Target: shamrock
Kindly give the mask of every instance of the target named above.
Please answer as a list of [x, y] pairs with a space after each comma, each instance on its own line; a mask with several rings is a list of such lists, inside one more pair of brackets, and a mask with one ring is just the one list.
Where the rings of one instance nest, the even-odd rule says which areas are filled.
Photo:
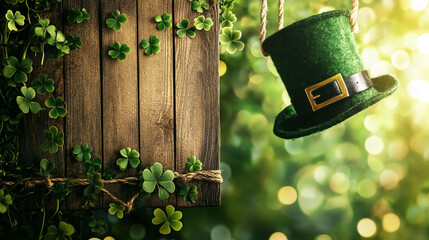
[[104, 180], [112, 180], [116, 178], [117, 176], [117, 174], [112, 172], [112, 170], [110, 169], [105, 169], [103, 172], [103, 176]]
[[187, 35], [191, 38], [194, 38], [196, 34], [196, 27], [192, 27], [188, 28], [189, 22], [189, 20], [187, 19], [183, 19], [182, 22], [177, 23], [177, 27], [180, 29], [177, 31], [177, 35], [182, 38], [183, 37]]
[[231, 27], [226, 27], [222, 29], [222, 34], [220, 34], [220, 41], [221, 43], [226, 45], [226, 49], [230, 54], [234, 54], [237, 50], [239, 51], [243, 50], [244, 46], [244, 42], [239, 41], [241, 37], [241, 32], [237, 30], [233, 31]]
[[164, 223], [161, 227], [159, 231], [162, 234], [166, 235], [170, 233], [171, 231], [170, 226], [176, 231], [180, 231], [183, 225], [181, 221], [180, 220], [182, 217], [182, 212], [178, 211], [177, 210], [176, 212], [174, 207], [170, 205], [166, 206], [166, 210], [167, 216], [164, 212], [164, 211], [159, 208], [155, 209], [154, 212], [154, 216], [155, 216], [152, 220], [153, 225], [158, 225]]
[[0, 192], [0, 213], [4, 214], [7, 210], [8, 206], [13, 204], [12, 198], [10, 194], [5, 195], [4, 190], [1, 189]]
[[16, 99], [18, 106], [24, 114], [28, 114], [30, 110], [34, 115], [40, 111], [41, 107], [39, 103], [32, 101], [31, 100], [35, 98], [36, 94], [35, 90], [31, 87], [27, 88], [28, 87], [24, 86], [22, 87], [21, 88], [21, 92], [24, 96], [17, 96]]
[[10, 10], [8, 10], [5, 16], [7, 21], [8, 21], [8, 27], [10, 31], [18, 31], [16, 24], [23, 26], [24, 25], [25, 17], [26, 16], [20, 15], [22, 14], [18, 11], [15, 12], [15, 14]]
[[192, 157], [188, 158], [188, 161], [185, 166], [187, 170], [189, 170], [191, 172], [198, 171], [202, 169], [202, 164], [200, 160], [196, 160], [196, 157], [194, 156], [190, 156]]
[[121, 23], [123, 23], [127, 22], [127, 18], [125, 14], [122, 13], [122, 14], [118, 11], [116, 11], [112, 13], [113, 18], [108, 18], [106, 21], [106, 25], [107, 23], [108, 28], [112, 28], [116, 31], [121, 29]]
[[140, 154], [135, 150], [131, 150], [131, 148], [127, 147], [121, 150], [120, 149], [120, 153], [123, 158], [121, 158], [117, 159], [116, 163], [123, 172], [127, 167], [128, 165], [128, 162], [132, 168], [136, 168], [140, 163], [140, 158], [139, 160]]
[[42, 159], [40, 162], [40, 172], [42, 176], [49, 178], [51, 177], [51, 171], [55, 168], [55, 164], [52, 162], [46, 159]]
[[65, 117], [67, 113], [67, 110], [64, 108], [63, 107], [65, 104], [64, 100], [60, 97], [55, 98], [55, 97], [52, 96], [46, 100], [45, 103], [46, 107], [51, 108], [52, 108], [49, 113], [49, 117], [55, 119], [59, 116], [61, 117]]
[[45, 39], [47, 38], [46, 33], [48, 33], [51, 35], [55, 35], [55, 33], [56, 29], [54, 25], [48, 25], [50, 24], [50, 20], [47, 18], [45, 19], [40, 19], [39, 21], [40, 27], [36, 27], [34, 31], [35, 31], [36, 36], [43, 37], [41, 38]]
[[70, 47], [69, 47], [65, 36], [61, 31], [57, 31], [56, 33], [50, 35], [50, 36], [47, 40], [48, 44], [52, 46], [48, 48], [47, 55], [56, 59], [58, 59], [66, 54], [70, 54]]
[[19, 4], [17, 3], [22, 3], [26, 0], [5, 0], [7, 4], [14, 5]]
[[94, 150], [86, 144], [82, 144], [81, 146], [74, 146], [73, 152], [75, 159], [79, 162], [85, 161], [89, 161], [91, 158], [91, 152]]
[[72, 239], [71, 236], [73, 234], [75, 230], [73, 226], [73, 225], [63, 222], [61, 222], [60, 221], [58, 229], [55, 225], [50, 225], [47, 230], [47, 232], [44, 238], [46, 240], [70, 240]]
[[46, 93], [44, 92], [53, 92], [55, 88], [54, 87], [54, 80], [50, 78], [48, 80], [45, 74], [41, 74], [43, 75], [40, 75], [40, 80], [35, 80], [32, 85], [33, 88], [37, 89], [37, 93], [43, 95]]
[[147, 168], [141, 173], [143, 180], [142, 188], [145, 192], [150, 193], [154, 191], [157, 186], [158, 188], [158, 195], [161, 200], [165, 200], [169, 198], [169, 193], [173, 193], [175, 190], [175, 184], [173, 183], [174, 175], [172, 171], [170, 170], [163, 171], [163, 167], [160, 163], [156, 162], [149, 169]]
[[190, 187], [189, 187], [186, 185], [185, 185], [180, 188], [179, 193], [182, 196], [184, 196], [184, 200], [187, 202], [189, 201], [193, 203], [195, 203], [195, 201], [194, 197], [198, 194], [197, 187], [194, 185]]
[[67, 20], [69, 24], [76, 23], [81, 23], [85, 20], [89, 20], [90, 18], [90, 16], [84, 7], [82, 10], [78, 9], [74, 9], [72, 8], [68, 10], [67, 15], [68, 13]]
[[87, 178], [90, 184], [84, 189], [84, 195], [94, 200], [96, 200], [98, 199], [98, 195], [103, 187], [104, 186], [103, 182], [100, 181], [101, 177], [101, 174], [99, 173], [89, 173], [88, 171], [87, 176]]
[[89, 222], [89, 227], [90, 227], [92, 232], [97, 233], [104, 231], [107, 229], [107, 224], [103, 219], [99, 218], [100, 219], [92, 218]]
[[40, 149], [41, 147], [41, 150], [46, 152], [48, 151], [51, 153], [55, 153], [58, 151], [58, 147], [62, 147], [64, 145], [64, 141], [63, 136], [64, 138], [64, 134], [63, 132], [59, 132], [57, 127], [53, 126], [51, 126], [48, 130], [44, 130], [44, 136], [47, 141], [47, 142], [41, 144]]
[[171, 22], [172, 16], [170, 14], [166, 13], [165, 12], [162, 16], [158, 14], [155, 17], [155, 21], [158, 23], [157, 28], [157, 29], [162, 31], [163, 30], [168, 29], [172, 27], [172, 23]]
[[82, 40], [81, 42], [81, 38], [78, 34], [76, 37], [74, 37], [71, 35], [69, 35], [67, 39], [67, 44], [70, 48], [72, 50], [76, 50], [82, 47], [83, 45]]
[[232, 12], [232, 11], [227, 12], [229, 13], [224, 13], [222, 16], [224, 20], [222, 21], [221, 26], [223, 28], [227, 27], [231, 27], [232, 29], [233, 25], [233, 22], [234, 24], [237, 20], [237, 17]]
[[11, 56], [5, 60], [6, 64], [2, 71], [4, 77], [8, 78], [12, 78], [14, 75], [14, 80], [16, 83], [27, 82], [28, 79], [27, 74], [32, 72], [33, 70], [32, 64], [33, 64], [32, 60], [28, 58], [24, 59], [20, 64], [17, 58], [13, 56]]
[[90, 173], [94, 174], [101, 169], [102, 162], [101, 158], [98, 158], [98, 157], [91, 160], [86, 160], [83, 165], [84, 165], [84, 168]]
[[192, 8], [195, 12], [196, 11], [200, 13], [203, 13], [204, 9], [207, 10], [208, 10], [210, 6], [208, 5], [210, 4], [207, 4], [206, 0], [196, 0], [198, 1], [193, 1], [192, 4]]
[[108, 209], [109, 214], [113, 215], [117, 214], [115, 215], [120, 219], [122, 219], [124, 215], [125, 206], [119, 203], [110, 203], [109, 206], [110, 206], [109, 211]]
[[213, 22], [211, 18], [206, 18], [203, 16], [199, 16], [199, 17], [194, 19], [194, 24], [197, 30], [201, 30], [203, 29], [208, 32], [213, 24]]
[[73, 185], [70, 180], [67, 180], [65, 184], [57, 183], [59, 182], [54, 183], [53, 187], [49, 188], [49, 191], [52, 191], [54, 194], [55, 192], [55, 198], [59, 200], [59, 201], [63, 201], [67, 195], [71, 192], [70, 189]]
[[160, 46], [159, 48], [160, 41], [155, 35], [151, 35], [149, 41], [147, 40], [142, 40], [141, 45], [141, 47], [145, 49], [145, 53], [150, 56], [154, 54], [154, 53], [156, 54], [160, 52]]
[[126, 43], [125, 45], [125, 43], [121, 45], [119, 42], [115, 42], [114, 44], [110, 45], [111, 49], [108, 53], [112, 58], [117, 58], [121, 61], [126, 59], [126, 53], [129, 53], [130, 51], [130, 49]]

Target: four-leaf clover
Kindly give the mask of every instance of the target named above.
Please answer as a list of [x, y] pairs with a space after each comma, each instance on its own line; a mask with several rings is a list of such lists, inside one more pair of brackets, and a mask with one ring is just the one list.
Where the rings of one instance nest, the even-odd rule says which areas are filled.
[[170, 233], [171, 231], [170, 227], [174, 229], [176, 231], [180, 231], [183, 226], [182, 222], [180, 220], [182, 217], [182, 212], [178, 211], [177, 210], [176, 212], [174, 207], [170, 205], [169, 204], [166, 208], [166, 212], [167, 214], [163, 213], [165, 212], [159, 208], [155, 209], [154, 212], [154, 217], [151, 222], [155, 225], [158, 225], [163, 223], [159, 231], [160, 233], [166, 235]]
[[71, 240], [71, 234], [72, 236], [75, 230], [73, 226], [73, 225], [63, 222], [61, 222], [60, 221], [58, 229], [55, 225], [50, 225], [47, 230], [47, 232], [44, 238], [46, 240]]
[[15, 14], [10, 10], [8, 10], [5, 16], [8, 22], [8, 27], [10, 31], [18, 31], [16, 25], [24, 26], [25, 16], [21, 15], [22, 14], [18, 11], [15, 12]]
[[131, 150], [131, 148], [127, 147], [120, 151], [122, 158], [117, 159], [116, 163], [123, 172], [127, 167], [129, 163], [132, 168], [137, 168], [137, 167], [140, 163], [140, 158], [139, 160], [140, 154], [135, 150]]
[[111, 50], [107, 53], [113, 58], [117, 58], [122, 61], [126, 59], [126, 53], [129, 53], [130, 51], [130, 47], [126, 44], [125, 43], [121, 45], [119, 42], [116, 42], [110, 46], [111, 48]]
[[21, 87], [21, 92], [24, 96], [17, 96], [16, 101], [17, 102], [19, 107], [24, 114], [28, 114], [30, 110], [34, 115], [40, 111], [41, 107], [39, 103], [32, 101], [31, 100], [35, 98], [36, 94], [35, 90], [31, 87], [27, 88], [28, 87], [25, 86]]
[[239, 51], [243, 50], [244, 46], [244, 42], [239, 41], [241, 37], [241, 32], [237, 30], [233, 30], [230, 27], [226, 27], [222, 29], [222, 33], [220, 36], [220, 42], [225, 45], [226, 45], [226, 49], [230, 54], [234, 54], [237, 50]]
[[188, 201], [194, 203], [195, 203], [195, 201], [194, 197], [198, 194], [197, 187], [194, 185], [190, 187], [186, 186], [188, 185], [184, 185], [180, 188], [179, 193], [182, 196], [184, 196], [184, 199], [187, 203]]
[[172, 23], [171, 22], [172, 16], [170, 14], [166, 13], [165, 12], [162, 16], [158, 14], [155, 17], [155, 21], [158, 23], [157, 28], [157, 29], [162, 31], [163, 30], [168, 29], [172, 27]]
[[189, 20], [187, 19], [183, 19], [181, 22], [177, 23], [177, 27], [179, 30], [177, 31], [177, 35], [182, 38], [183, 37], [187, 35], [189, 36], [187, 37], [194, 38], [196, 35], [196, 30], [197, 30], [195, 26], [193, 27], [188, 28], [189, 22]]
[[50, 153], [54, 153], [58, 151], [58, 147], [62, 147], [64, 145], [64, 141], [63, 136], [64, 138], [64, 134], [63, 132], [59, 132], [57, 127], [53, 126], [51, 126], [48, 130], [44, 130], [44, 136], [47, 141], [47, 142], [41, 144], [41, 150], [46, 152], [49, 151]]
[[14, 75], [14, 81], [17, 83], [27, 82], [28, 79], [27, 74], [32, 72], [33, 68], [32, 65], [33, 63], [31, 59], [27, 58], [25, 59], [20, 63], [16, 57], [12, 56], [7, 59], [6, 60], [6, 64], [2, 71], [3, 75], [7, 78], [12, 78]]
[[55, 98], [55, 97], [52, 96], [46, 100], [45, 103], [46, 107], [51, 108], [52, 108], [49, 113], [49, 117], [55, 119], [59, 116], [61, 117], [65, 117], [67, 113], [67, 110], [64, 108], [63, 107], [65, 104], [64, 100], [60, 97]]
[[145, 53], [150, 56], [154, 54], [156, 54], [160, 52], [160, 46], [159, 48], [160, 42], [160, 41], [155, 35], [151, 35], [148, 42], [148, 40], [142, 40], [141, 45], [141, 47], [145, 49]]
[[47, 79], [46, 75], [45, 74], [41, 74], [43, 75], [40, 75], [40, 80], [35, 80], [32, 85], [33, 88], [37, 89], [37, 93], [43, 95], [46, 93], [44, 92], [53, 92], [55, 88], [54, 87], [54, 80], [50, 78]]
[[75, 159], [79, 162], [85, 161], [89, 161], [91, 158], [91, 152], [94, 150], [86, 144], [82, 144], [81, 146], [74, 146], [73, 153], [75, 157]]
[[4, 214], [7, 210], [7, 207], [13, 203], [12, 198], [10, 194], [5, 195], [4, 190], [1, 189], [0, 192], [0, 213]]
[[142, 175], [144, 182], [143, 180], [142, 188], [145, 192], [150, 193], [154, 192], [155, 188], [158, 187], [158, 195], [161, 200], [165, 200], [169, 198], [169, 193], [173, 193], [175, 190], [175, 184], [173, 183], [174, 175], [172, 171], [170, 170], [163, 171], [163, 167], [160, 163], [156, 162], [156, 163], [152, 165], [149, 169], [147, 168], [143, 171]]
[[110, 203], [109, 206], [110, 206], [109, 211], [108, 209], [109, 214], [113, 215], [117, 214], [115, 215], [120, 219], [122, 219], [124, 215], [125, 206], [119, 203]]
[[234, 24], [237, 20], [237, 17], [231, 12], [233, 11], [228, 11], [228, 13], [225, 12], [222, 16], [224, 20], [222, 21], [221, 26], [223, 28], [227, 27], [231, 27], [232, 29], [233, 25], [233, 22]]
[[199, 16], [199, 17], [194, 19], [194, 24], [197, 30], [201, 30], [204, 29], [205, 31], [209, 31], [213, 24], [213, 22], [211, 18], [206, 18], [203, 16]]
[[192, 157], [188, 158], [188, 161], [185, 166], [187, 170], [191, 171], [189, 172], [200, 171], [202, 168], [202, 164], [200, 160], [197, 160], [195, 156], [190, 156]]
[[116, 31], [121, 29], [121, 23], [123, 23], [127, 22], [127, 18], [125, 14], [122, 13], [122, 14], [118, 11], [116, 11], [112, 13], [113, 18], [108, 18], [106, 21], [106, 25], [107, 23], [108, 28], [112, 28]]
[[207, 4], [206, 0], [197, 0], [192, 2], [192, 8], [195, 12], [196, 11], [200, 13], [203, 13], [204, 10], [208, 10], [210, 7], [208, 3]]

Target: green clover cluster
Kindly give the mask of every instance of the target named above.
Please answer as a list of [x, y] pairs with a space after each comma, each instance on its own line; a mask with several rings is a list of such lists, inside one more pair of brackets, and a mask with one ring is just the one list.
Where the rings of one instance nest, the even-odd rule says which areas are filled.
[[111, 49], [108, 53], [112, 58], [116, 58], [122, 61], [126, 59], [126, 54], [130, 52], [131, 50], [129, 46], [128, 48], [128, 45], [124, 43], [122, 45], [118, 42], [116, 42], [110, 46], [111, 48]]
[[90, 184], [84, 189], [84, 194], [88, 199], [87, 204], [92, 207], [96, 206], [95, 205], [93, 201], [96, 200], [98, 200], [99, 196], [99, 194], [104, 185], [104, 184], [101, 180], [101, 174], [97, 172], [98, 173], [92, 173], [88, 172], [87, 174], [87, 178]]
[[177, 28], [178, 28], [177, 35], [182, 38], [186, 36], [186, 35], [191, 38], [195, 38], [197, 29], [195, 26], [191, 27], [189, 27], [189, 21], [188, 19], [184, 19], [180, 22], [176, 24]]
[[83, 164], [85, 169], [89, 172], [88, 173], [94, 174], [99, 171], [100, 171], [102, 166], [102, 162], [101, 158], [97, 157], [91, 160], [85, 160]]
[[137, 168], [140, 163], [140, 158], [139, 160], [140, 155], [138, 151], [134, 150], [133, 151], [130, 147], [126, 147], [120, 151], [122, 158], [117, 159], [116, 164], [119, 166], [120, 170], [124, 171], [128, 167], [128, 163], [132, 168]]
[[162, 15], [157, 14], [155, 17], [155, 22], [157, 22], [157, 29], [161, 31], [168, 29], [170, 29], [172, 27], [172, 23], [171, 22], [172, 16], [170, 15], [171, 14], [165, 13]]
[[58, 97], [56, 98], [52, 96], [45, 101], [45, 103], [46, 107], [51, 108], [52, 108], [49, 112], [49, 117], [55, 119], [59, 117], [65, 117], [67, 113], [67, 110], [64, 108], [65, 102], [62, 98], [63, 97]]
[[34, 80], [32, 86], [35, 90], [36, 89], [38, 94], [43, 95], [47, 92], [52, 93], [54, 90], [55, 89], [54, 84], [54, 80], [50, 78], [46, 78], [48, 77], [44, 74], [42, 74], [39, 79], [41, 80]]
[[198, 195], [197, 187], [194, 185], [190, 187], [186, 185], [184, 185], [180, 188], [179, 193], [180, 195], [184, 197], [185, 202], [190, 202], [195, 203], [195, 201], [194, 197]]
[[16, 97], [16, 101], [20, 110], [25, 114], [29, 113], [30, 111], [34, 114], [38, 113], [40, 111], [41, 107], [39, 103], [32, 101], [35, 97], [36, 93], [34, 89], [30, 87], [28, 89], [26, 86], [22, 86], [24, 87], [21, 87], [21, 92], [24, 96], [18, 96]]
[[160, 200], [165, 200], [169, 198], [169, 193], [173, 193], [175, 190], [175, 184], [173, 183], [174, 177], [174, 173], [170, 170], [163, 171], [163, 165], [157, 162], [151, 166], [143, 171], [139, 171], [139, 177], [141, 181], [141, 185], [140, 186], [143, 191], [150, 194], [150, 193], [154, 192], [157, 187], [158, 189], [158, 195]]
[[86, 10], [85, 8], [80, 9], [76, 9], [70, 8], [67, 12], [67, 20], [69, 24], [76, 23], [82, 23], [85, 19], [86, 21], [90, 19], [90, 15], [89, 14]]
[[53, 162], [46, 159], [42, 159], [40, 162], [40, 172], [43, 177], [51, 178], [51, 171], [55, 168], [55, 164]]
[[224, 45], [226, 46], [226, 51], [231, 54], [233, 54], [237, 51], [242, 51], [244, 47], [244, 43], [240, 41], [241, 37], [241, 32], [237, 30], [233, 30], [229, 27], [226, 27], [222, 29], [222, 33], [220, 35], [220, 42]]
[[25, 16], [21, 15], [20, 11], [16, 11], [14, 14], [11, 10], [8, 10], [5, 16], [7, 20], [8, 25], [8, 29], [11, 31], [18, 31], [16, 25], [23, 26], [25, 23]]
[[160, 42], [160, 41], [155, 35], [151, 35], [149, 39], [149, 41], [144, 39], [141, 43], [141, 47], [145, 49], [145, 53], [149, 56], [156, 54], [160, 52], [160, 46], [159, 48]]
[[182, 212], [178, 211], [175, 211], [175, 209], [172, 205], [168, 205], [166, 208], [166, 214], [162, 209], [158, 208], [154, 210], [154, 219], [153, 217], [152, 222], [154, 225], [158, 225], [163, 224], [159, 230], [160, 233], [166, 235], [170, 234], [172, 228], [176, 231], [180, 231], [183, 226], [182, 222], [180, 220], [182, 217]]
[[54, 225], [50, 225], [47, 230], [47, 232], [44, 238], [46, 240], [70, 240], [73, 238], [71, 237], [74, 233], [75, 231], [74, 226], [65, 222], [60, 222], [58, 228]]
[[188, 161], [185, 166], [187, 170], [191, 171], [189, 172], [200, 171], [202, 168], [202, 164], [200, 160], [197, 160], [195, 156], [190, 156], [192, 157], [188, 158]]
[[119, 203], [110, 203], [109, 206], [109, 211], [108, 209], [109, 214], [118, 216], [117, 217], [117, 218], [122, 219], [124, 215], [125, 206]]
[[75, 158], [78, 162], [87, 161], [91, 160], [91, 154], [93, 150], [93, 149], [86, 144], [82, 144], [81, 146], [74, 146], [73, 153]]
[[102, 218], [96, 219], [97, 218], [92, 218], [89, 222], [89, 227], [90, 227], [92, 232], [97, 233], [104, 231], [107, 229], [107, 225], [106, 220], [105, 222]]
[[5, 60], [5, 66], [2, 71], [3, 76], [7, 78], [14, 78], [15, 83], [23, 83], [27, 82], [28, 79], [27, 74], [31, 73], [33, 70], [32, 64], [33, 64], [32, 60], [28, 58], [23, 59], [20, 63], [16, 57], [12, 56], [6, 59]]
[[0, 189], [0, 213], [2, 214], [6, 212], [9, 206], [13, 204], [12, 196], [10, 194], [6, 194], [5, 196], [5, 193], [3, 189]]
[[194, 24], [197, 30], [201, 30], [204, 29], [205, 31], [209, 31], [211, 28], [213, 24], [213, 22], [211, 18], [206, 18], [203, 16], [199, 16], [199, 17], [194, 19]]
[[210, 6], [207, 2], [206, 0], [196, 0], [192, 2], [192, 10], [196, 11], [200, 13], [202, 13], [205, 11], [203, 10], [207, 10], [211, 7]]

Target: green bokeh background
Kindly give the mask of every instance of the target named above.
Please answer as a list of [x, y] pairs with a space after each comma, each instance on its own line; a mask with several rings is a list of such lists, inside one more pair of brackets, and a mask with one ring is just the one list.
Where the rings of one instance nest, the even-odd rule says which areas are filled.
[[[270, 58], [261, 57], [258, 38], [260, 1], [242, 0], [236, 3], [234, 11], [238, 18], [233, 28], [242, 30], [245, 50], [229, 56], [221, 48], [221, 73], [225, 72], [220, 81], [221, 109], [221, 165], [224, 181], [222, 185], [222, 206], [214, 208], [200, 208], [182, 209], [184, 226], [182, 231], [174, 235], [174, 239], [249, 240], [286, 240], [271, 234], [281, 232], [290, 240], [331, 240], [365, 239], [362, 234], [374, 232], [370, 239], [400, 240], [429, 240], [429, 173], [429, 110], [429, 37], [424, 33], [429, 32], [429, 10], [427, 0], [360, 0], [359, 22], [361, 31], [355, 35], [365, 66], [373, 77], [389, 73], [398, 77], [401, 86], [395, 94], [349, 120], [321, 133], [293, 141], [277, 138], [271, 131], [277, 114], [290, 103], [289, 98]], [[285, 25], [326, 10], [350, 8], [350, 0], [285, 0]], [[297, 191], [297, 199], [292, 205], [283, 205], [278, 197], [279, 189], [285, 186], [291, 186]], [[276, 31], [278, 8], [276, 0], [269, 0], [268, 36]], [[124, 240], [130, 225], [142, 226], [148, 231], [153, 228], [148, 220], [142, 222], [136, 217], [133, 223], [123, 223], [122, 227], [114, 226], [111, 232], [123, 232]], [[391, 233], [382, 225], [393, 226], [391, 221], [382, 219], [386, 213], [394, 213], [400, 220], [400, 228]], [[364, 218], [370, 218], [376, 225], [376, 233], [365, 226], [358, 232], [358, 222]], [[294, 198], [290, 195], [282, 195], [285, 199]]]

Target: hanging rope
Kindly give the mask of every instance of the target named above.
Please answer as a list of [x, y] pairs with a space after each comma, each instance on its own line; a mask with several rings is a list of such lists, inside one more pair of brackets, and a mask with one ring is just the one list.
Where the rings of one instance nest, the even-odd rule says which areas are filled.
[[[266, 37], [267, 14], [268, 7], [267, 4], [267, 0], [262, 0], [261, 5], [260, 15], [261, 19], [259, 32], [260, 44], [260, 48], [263, 55], [264, 56], [268, 56], [268, 52], [267, 54], [262, 47], [262, 43], [263, 43]], [[350, 16], [349, 21], [351, 26], [352, 32], [356, 33], [357, 32], [359, 31], [359, 27], [357, 22], [357, 18], [359, 5], [359, 0], [351, 0], [351, 5]], [[278, 26], [278, 30], [281, 30], [283, 28], [284, 20], [284, 0], [279, 0], [279, 5]]]

